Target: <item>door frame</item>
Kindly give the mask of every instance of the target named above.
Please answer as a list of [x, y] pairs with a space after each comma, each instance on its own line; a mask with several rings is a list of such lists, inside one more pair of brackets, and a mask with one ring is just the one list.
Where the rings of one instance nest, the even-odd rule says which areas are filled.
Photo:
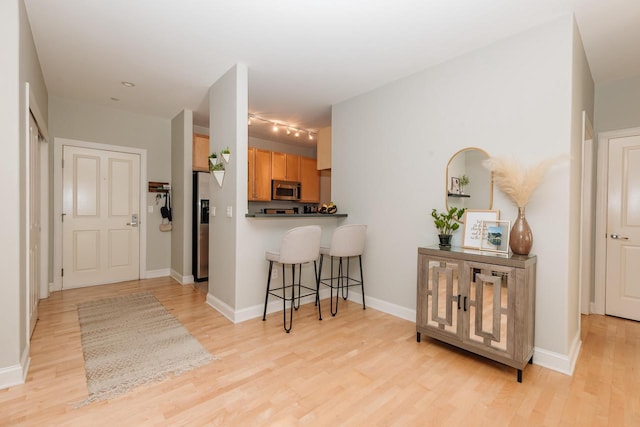
[[596, 215], [595, 260], [595, 278], [594, 301], [591, 308], [591, 312], [597, 314], [605, 315], [606, 275], [607, 243], [608, 181], [608, 159], [610, 140], [617, 138], [636, 135], [640, 135], [640, 127], [636, 127], [603, 132], [598, 133], [598, 153], [597, 176]]
[[63, 251], [62, 226], [62, 203], [63, 193], [62, 172], [63, 146], [70, 146], [107, 151], [121, 152], [140, 155], [140, 163], [139, 232], [139, 278], [144, 278], [146, 270], [147, 236], [147, 226], [144, 214], [146, 210], [147, 182], [147, 150], [137, 148], [91, 142], [55, 137], [54, 142], [54, 166], [53, 170], [54, 184], [54, 199], [53, 216], [54, 220], [53, 247], [53, 273], [54, 279], [52, 291], [62, 290], [62, 255]]
[[[583, 127], [582, 131], [581, 168], [581, 189], [580, 200], [581, 208], [580, 231], [580, 269], [579, 273], [580, 293], [580, 312], [578, 315], [578, 324], [581, 325], [581, 314], [590, 314], [591, 310], [591, 294], [593, 279], [592, 265], [594, 244], [594, 233], [591, 227], [594, 225], [594, 213], [595, 202], [593, 193], [594, 177], [594, 134], [592, 124], [585, 110], [583, 110], [582, 115]], [[591, 206], [585, 206], [585, 199], [588, 195], [591, 202]]]
[[48, 282], [49, 272], [49, 247], [48, 243], [49, 229], [49, 192], [48, 179], [49, 145], [49, 136], [47, 123], [38, 105], [36, 97], [31, 90], [29, 82], [25, 82], [25, 142], [24, 173], [25, 179], [25, 196], [24, 217], [26, 218], [24, 247], [25, 253], [25, 261], [24, 272], [26, 291], [25, 324], [29, 343], [31, 336], [29, 313], [29, 306], [31, 298], [29, 279], [30, 275], [29, 244], [31, 238], [29, 225], [30, 211], [30, 183], [33, 178], [30, 163], [30, 154], [31, 150], [30, 139], [30, 114], [33, 116], [42, 138], [40, 150], [40, 160], [41, 164], [40, 177], [40, 270], [39, 299], [47, 298], [49, 294], [49, 286]]

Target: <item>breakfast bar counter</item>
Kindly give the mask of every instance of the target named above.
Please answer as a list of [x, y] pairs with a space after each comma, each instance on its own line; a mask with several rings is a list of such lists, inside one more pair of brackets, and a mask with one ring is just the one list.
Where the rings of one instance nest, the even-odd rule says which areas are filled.
[[250, 213], [245, 215], [245, 217], [250, 218], [284, 218], [288, 219], [293, 218], [345, 218], [349, 215], [345, 213], [325, 214], [316, 213], [280, 214]]

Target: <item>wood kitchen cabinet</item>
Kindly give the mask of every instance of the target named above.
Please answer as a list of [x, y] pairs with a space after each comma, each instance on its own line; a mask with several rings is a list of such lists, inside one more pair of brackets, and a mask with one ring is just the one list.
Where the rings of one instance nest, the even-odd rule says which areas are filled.
[[210, 150], [209, 143], [209, 136], [200, 134], [193, 134], [192, 157], [192, 169], [195, 171], [209, 171], [208, 161], [209, 151]]
[[309, 203], [320, 203], [320, 173], [317, 168], [317, 163], [315, 158], [300, 157], [300, 171], [301, 193], [301, 198], [300, 202]]
[[272, 152], [271, 157], [272, 179], [276, 180], [293, 181], [297, 182], [300, 181], [300, 156], [288, 153]]
[[249, 147], [248, 150], [248, 201], [271, 201], [271, 153], [270, 151]]
[[522, 371], [527, 364], [532, 362], [534, 347], [534, 331], [536, 264], [536, 256], [503, 255], [456, 248], [445, 250], [434, 248], [418, 248], [418, 264], [416, 326], [418, 343], [423, 334], [507, 365], [516, 368], [518, 382], [522, 382]]

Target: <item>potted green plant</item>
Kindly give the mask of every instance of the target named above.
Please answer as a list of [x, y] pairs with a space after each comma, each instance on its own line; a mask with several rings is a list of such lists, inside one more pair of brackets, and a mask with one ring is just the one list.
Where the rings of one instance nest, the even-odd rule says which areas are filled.
[[227, 147], [221, 151], [221, 155], [226, 163], [228, 163], [230, 158], [230, 152], [229, 147]]
[[212, 169], [218, 162], [218, 157], [217, 153], [214, 152], [209, 155], [209, 168], [210, 172], [214, 170]]
[[210, 173], [213, 174], [216, 180], [220, 187], [222, 187], [225, 172], [225, 168], [223, 162], [218, 162], [220, 163], [210, 164], [209, 169], [210, 169]]
[[435, 209], [432, 210], [431, 215], [433, 218], [435, 227], [437, 228], [439, 234], [440, 246], [442, 248], [447, 248], [451, 246], [451, 242], [452, 232], [460, 228], [459, 220], [463, 217], [465, 209], [463, 208], [452, 207], [446, 212], [439, 212]]
[[469, 177], [465, 174], [464, 174], [460, 177], [459, 181], [460, 189], [461, 194], [464, 194], [464, 187], [470, 183], [470, 181]]

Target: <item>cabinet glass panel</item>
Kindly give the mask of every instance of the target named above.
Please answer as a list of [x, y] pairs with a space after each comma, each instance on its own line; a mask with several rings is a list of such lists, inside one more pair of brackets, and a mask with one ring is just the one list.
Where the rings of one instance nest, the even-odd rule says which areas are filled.
[[444, 261], [429, 261], [428, 282], [426, 291], [428, 312], [427, 315], [427, 325], [439, 328], [439, 329], [456, 334], [458, 329], [458, 297], [459, 291], [458, 268], [458, 264]]
[[470, 275], [469, 304], [469, 339], [473, 342], [477, 342], [495, 349], [505, 351], [510, 351], [510, 344], [508, 338], [509, 327], [508, 306], [508, 296], [509, 282], [514, 279], [511, 271], [495, 271], [495, 269], [468, 266]]

